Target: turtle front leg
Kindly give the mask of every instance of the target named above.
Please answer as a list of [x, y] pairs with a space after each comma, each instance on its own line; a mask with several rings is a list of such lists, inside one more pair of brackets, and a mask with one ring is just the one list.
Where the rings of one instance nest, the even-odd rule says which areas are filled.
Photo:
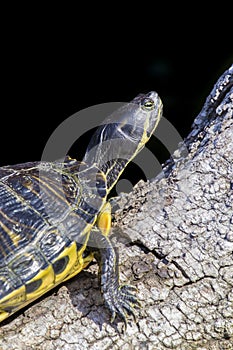
[[135, 311], [135, 307], [140, 307], [140, 303], [137, 299], [135, 295], [136, 288], [134, 286], [126, 285], [119, 285], [119, 273], [118, 256], [115, 251], [109, 238], [101, 233], [101, 232], [98, 228], [94, 228], [91, 232], [89, 241], [88, 245], [94, 251], [94, 255], [99, 265], [99, 276], [101, 291], [107, 307], [111, 313], [111, 322], [113, 322], [117, 314], [122, 320], [127, 328], [127, 317], [131, 314], [136, 321]]

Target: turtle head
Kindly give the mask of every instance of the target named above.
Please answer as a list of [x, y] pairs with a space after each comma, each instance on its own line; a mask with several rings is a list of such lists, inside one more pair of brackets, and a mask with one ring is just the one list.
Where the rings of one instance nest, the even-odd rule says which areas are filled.
[[118, 128], [125, 134], [125, 138], [128, 139], [137, 146], [135, 153], [133, 151], [132, 158], [137, 154], [150, 138], [157, 126], [160, 120], [162, 113], [162, 104], [161, 100], [156, 92], [153, 91], [146, 94], [140, 94], [131, 101], [130, 105], [132, 109], [131, 113], [126, 113], [121, 123]]
[[145, 145], [155, 130], [158, 124], [162, 114], [162, 103], [157, 93], [152, 91], [146, 94], [140, 94], [129, 103], [125, 103], [108, 117], [98, 128], [94, 134], [90, 142], [85, 155], [84, 161], [90, 164], [94, 163], [107, 174], [107, 183], [108, 189], [111, 189], [128, 163], [128, 162], [132, 160]]

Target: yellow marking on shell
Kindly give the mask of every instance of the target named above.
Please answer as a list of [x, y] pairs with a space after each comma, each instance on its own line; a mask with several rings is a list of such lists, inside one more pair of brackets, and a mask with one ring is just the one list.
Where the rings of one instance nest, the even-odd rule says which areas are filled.
[[44, 181], [43, 181], [41, 177], [37, 177], [34, 175], [31, 176], [40, 183], [44, 185], [44, 187], [51, 191], [54, 195], [64, 202], [67, 202], [65, 203], [69, 204], [66, 199], [64, 194], [62, 190], [63, 195], [61, 195], [52, 187], [47, 183]]
[[19, 288], [13, 291], [9, 294], [5, 296], [5, 297], [1, 299], [0, 309], [5, 307], [9, 307], [13, 305], [14, 305], [18, 306], [16, 305], [20, 304], [25, 301], [25, 287], [24, 285]]
[[[55, 275], [53, 270], [52, 265], [45, 269], [40, 271], [34, 278], [28, 281], [26, 285], [30, 284], [30, 283], [41, 279], [43, 281], [39, 288], [31, 293], [26, 293], [26, 286], [24, 285], [18, 289], [15, 290], [0, 301], [0, 322], [7, 318], [13, 313], [24, 307], [59, 284], [71, 278], [77, 274], [82, 270], [93, 260], [94, 256], [91, 252], [87, 257], [83, 259], [82, 255], [87, 245], [84, 243], [83, 247], [77, 252], [76, 242], [73, 242], [70, 246], [64, 249], [63, 252], [52, 262], [54, 263], [58, 260], [66, 256], [69, 256], [69, 261], [66, 267], [62, 273]], [[11, 307], [13, 312], [8, 312], [3, 309]]]
[[1, 322], [5, 319], [10, 316], [10, 313], [7, 312], [0, 309], [0, 322]]
[[[5, 297], [1, 299], [0, 308], [0, 322], [4, 320], [6, 318], [12, 313], [25, 306], [25, 298], [26, 296], [25, 287], [24, 285], [19, 288], [13, 291], [9, 294], [5, 296]], [[3, 309], [11, 308], [12, 310], [12, 312], [8, 312]]]
[[[6, 298], [1, 299], [0, 306], [0, 322], [7, 318], [11, 314], [15, 312], [24, 307], [41, 296], [54, 287], [54, 273], [53, 269], [50, 264], [46, 269], [40, 271], [33, 279], [29, 280], [27, 284], [20, 287], [9, 294], [4, 297]], [[42, 283], [39, 288], [31, 293], [26, 293], [26, 286], [32, 282], [36, 281], [38, 280], [42, 280]], [[11, 312], [4, 311], [4, 309], [9, 309], [9, 308], [13, 311]]]
[[94, 255], [95, 254], [91, 253], [87, 256], [88, 257], [82, 258], [82, 255], [78, 254], [78, 258], [74, 266], [71, 270], [68, 275], [64, 280], [65, 281], [69, 280], [70, 279], [79, 273], [86, 267], [87, 267], [90, 262], [94, 259]]
[[90, 253], [86, 258], [83, 258], [83, 254], [86, 248], [86, 246], [89, 236], [87, 233], [86, 240], [82, 246], [78, 251], [78, 253], [76, 249], [76, 258], [75, 262], [73, 266], [69, 271], [68, 275], [62, 280], [65, 281], [71, 278], [76, 275], [84, 269], [94, 258], [94, 254]]
[[[55, 277], [55, 284], [58, 284], [65, 280], [65, 279], [70, 271], [72, 270], [78, 259], [79, 258], [77, 252], [77, 247], [75, 242], [73, 242], [69, 247], [65, 248], [59, 256], [52, 262], [54, 263], [59, 260], [67, 256], [70, 258], [66, 267], [60, 274], [56, 274]], [[77, 273], [79, 272], [78, 270]]]
[[52, 288], [54, 288], [53, 287], [55, 283], [55, 277], [53, 269], [51, 265], [49, 265], [46, 269], [42, 270], [33, 278], [29, 281], [26, 285], [38, 280], [41, 280], [42, 282], [39, 288], [34, 291], [30, 293], [27, 293], [26, 298], [27, 301], [31, 301], [36, 299], [38, 298]]
[[100, 230], [101, 230], [102, 234], [106, 236], [109, 234], [111, 227], [111, 206], [109, 202], [106, 202], [103, 207], [101, 211], [98, 216], [97, 221], [97, 225]]
[[21, 237], [19, 237], [21, 236], [13, 232], [5, 225], [0, 221], [0, 225], [2, 228], [6, 233], [12, 241], [15, 246], [18, 246], [19, 241]]
[[[6, 215], [7, 214], [0, 209], [0, 213], [5, 219], [13, 224], [18, 225], [19, 225], [19, 222], [13, 219]], [[27, 229], [31, 229], [31, 227], [22, 223], [20, 223], [20, 227], [27, 228]]]

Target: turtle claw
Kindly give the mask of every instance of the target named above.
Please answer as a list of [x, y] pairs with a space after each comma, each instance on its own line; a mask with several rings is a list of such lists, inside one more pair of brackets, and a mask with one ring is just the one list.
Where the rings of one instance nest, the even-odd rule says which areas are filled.
[[120, 286], [121, 291], [122, 290], [125, 290], [126, 293], [128, 293], [128, 291], [138, 292], [138, 291], [137, 287], [136, 287], [132, 285], [124, 284]]
[[124, 323], [124, 330], [127, 330], [128, 316], [132, 316], [136, 324], [137, 322], [137, 317], [135, 312], [135, 308], [140, 308], [141, 304], [136, 297], [131, 291], [135, 291], [136, 289], [135, 287], [127, 285], [123, 285], [115, 289], [110, 290], [106, 290], [103, 294], [105, 301], [107, 307], [111, 313], [111, 323], [113, 323], [117, 315]]

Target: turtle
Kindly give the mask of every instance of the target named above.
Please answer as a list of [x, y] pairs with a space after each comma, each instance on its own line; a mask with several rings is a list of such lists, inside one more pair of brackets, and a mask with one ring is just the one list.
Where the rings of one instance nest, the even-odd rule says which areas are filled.
[[61, 160], [51, 161], [37, 161], [21, 164], [4, 166], [0, 168], [0, 322], [38, 298], [59, 284], [73, 277], [95, 260], [99, 266], [99, 278], [100, 288], [105, 304], [111, 315], [111, 323], [117, 315], [126, 325], [130, 316], [135, 317], [135, 310], [140, 304], [136, 295], [136, 288], [131, 285], [120, 285], [119, 278], [119, 269], [116, 250], [111, 242], [109, 235], [111, 228], [111, 205], [108, 197], [111, 190], [118, 180], [127, 165], [146, 144], [156, 128], [162, 115], [162, 101], [156, 92], [152, 91], [144, 94], [140, 94], [129, 103], [123, 105], [102, 123], [97, 129], [90, 141], [83, 159], [79, 161], [68, 156]]

